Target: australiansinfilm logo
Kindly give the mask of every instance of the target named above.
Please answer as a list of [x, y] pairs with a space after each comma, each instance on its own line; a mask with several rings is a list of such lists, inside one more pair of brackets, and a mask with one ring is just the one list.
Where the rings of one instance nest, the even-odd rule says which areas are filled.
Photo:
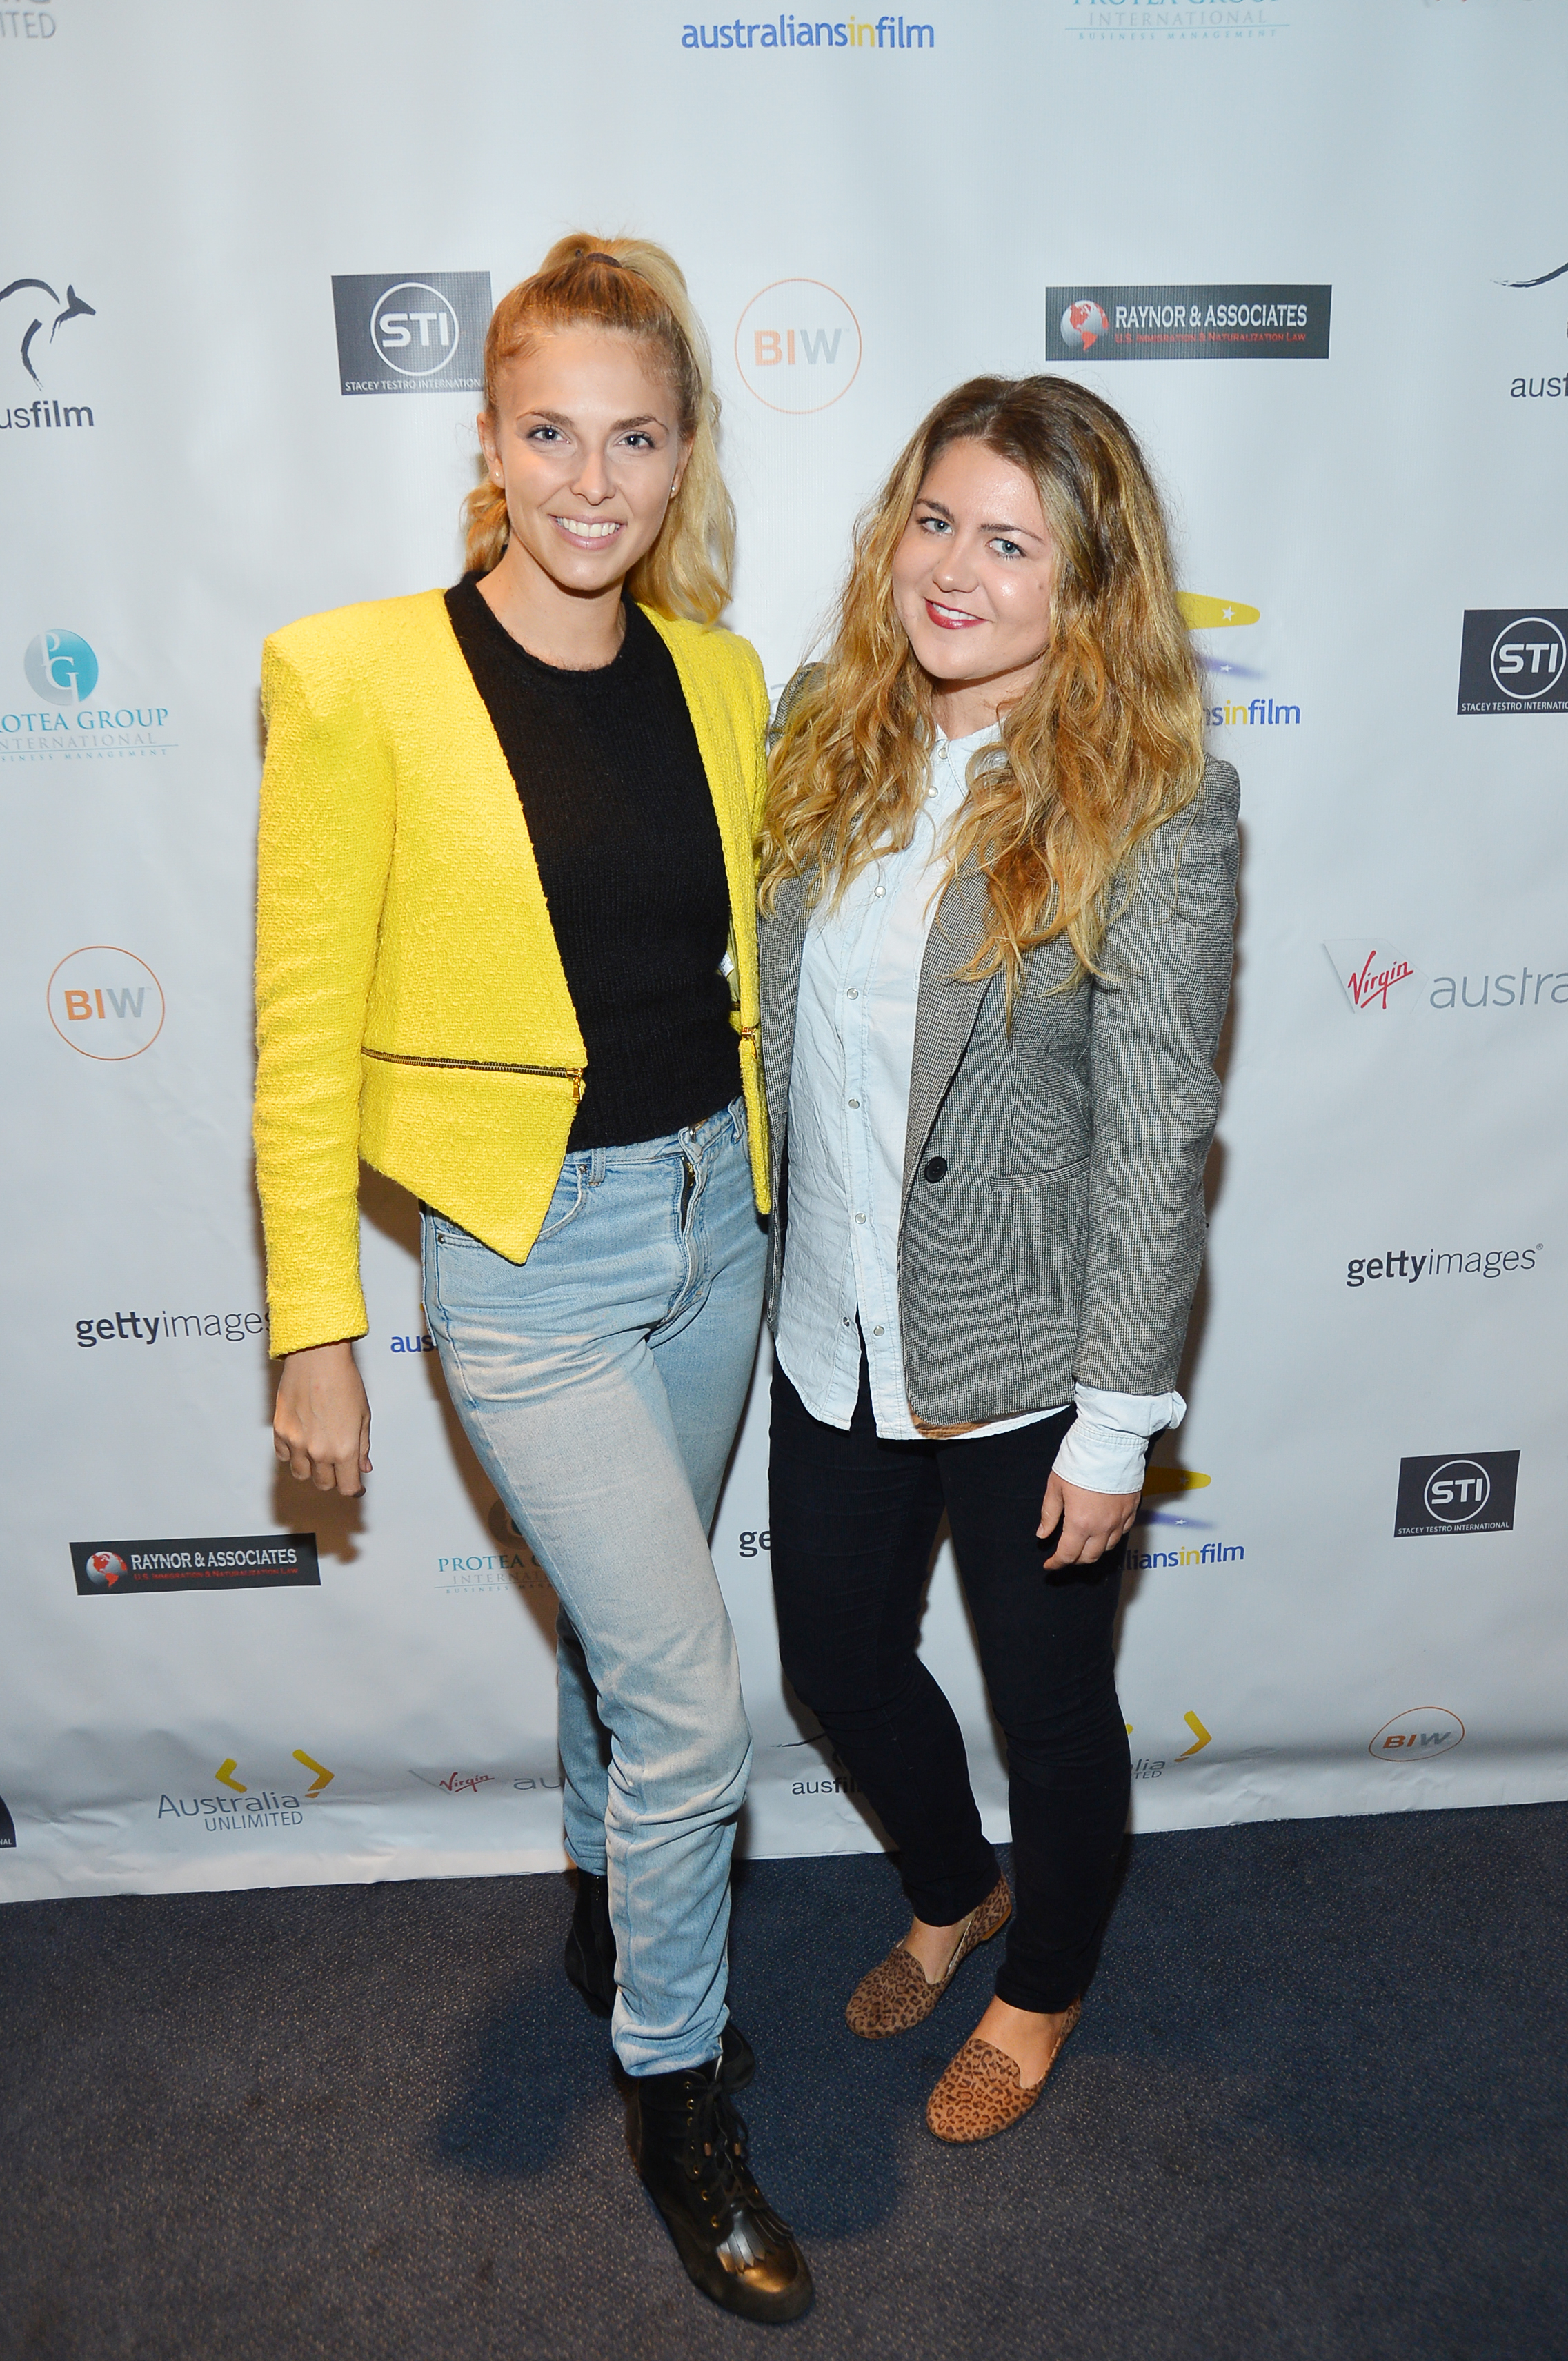
[[487, 272], [432, 272], [334, 276], [332, 281], [342, 394], [352, 395], [483, 391], [483, 348], [492, 308], [489, 278]]
[[1466, 610], [1464, 615], [1457, 706], [1458, 715], [1568, 712], [1568, 609], [1535, 609]]
[[83, 1597], [117, 1597], [180, 1590], [224, 1590], [280, 1587], [321, 1587], [316, 1536], [304, 1533], [274, 1533], [250, 1536], [157, 1540], [116, 1540], [70, 1543], [77, 1592]]
[[20, 652], [19, 675], [36, 701], [0, 711], [0, 763], [27, 763], [61, 760], [75, 762], [153, 758], [168, 753], [175, 742], [169, 734], [170, 705], [152, 701], [122, 702], [124, 685], [104, 682], [96, 648], [76, 629], [57, 623], [38, 631]]
[[1046, 357], [1051, 361], [1257, 358], [1325, 358], [1329, 356], [1332, 289], [1327, 285], [1058, 286], [1046, 290]]
[[1418, 1537], [1513, 1531], [1519, 1451], [1512, 1450], [1401, 1458], [1394, 1531], [1396, 1537]]
[[[0, 291], [0, 366], [10, 378], [13, 395], [0, 416], [0, 431], [32, 434], [67, 432], [94, 426], [93, 407], [66, 398], [71, 390], [61, 371], [77, 362], [81, 350], [79, 324], [95, 319], [97, 310], [71, 284], [25, 273], [11, 279]], [[3, 10], [0, 16], [13, 16], [18, 12]]]

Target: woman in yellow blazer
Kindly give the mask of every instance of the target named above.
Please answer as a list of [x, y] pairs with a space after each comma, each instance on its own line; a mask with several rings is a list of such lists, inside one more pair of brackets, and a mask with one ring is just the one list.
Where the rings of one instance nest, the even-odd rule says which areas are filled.
[[766, 2321], [796, 2317], [812, 2298], [805, 2257], [752, 2180], [733, 2096], [753, 2062], [725, 2009], [729, 1860], [751, 1754], [734, 1642], [706, 1539], [751, 1367], [760, 1315], [768, 1161], [759, 1068], [753, 838], [762, 788], [766, 693], [755, 652], [715, 624], [727, 598], [733, 515], [718, 467], [708, 354], [678, 269], [655, 246], [563, 239], [493, 315], [479, 430], [488, 478], [468, 501], [468, 572], [455, 588], [302, 620], [268, 642], [263, 675], [269, 737], [260, 831], [256, 1148], [267, 1236], [278, 1454], [303, 1481], [356, 1495], [368, 1470], [369, 1411], [350, 1344], [367, 1325], [357, 1274], [356, 1159], [362, 1156], [422, 1200], [425, 1309], [455, 1405], [479, 1457], [559, 1594], [560, 1732], [567, 1844], [578, 1877], [566, 1971], [611, 2031], [636, 2095], [642, 2176], [695, 2281], [727, 2308]]

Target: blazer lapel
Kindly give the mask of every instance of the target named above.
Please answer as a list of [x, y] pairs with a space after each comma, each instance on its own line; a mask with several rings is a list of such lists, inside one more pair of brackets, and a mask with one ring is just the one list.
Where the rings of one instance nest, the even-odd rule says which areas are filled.
[[801, 961], [807, 921], [805, 880], [790, 876], [780, 884], [773, 910], [762, 917], [759, 934], [762, 1043], [770, 1129], [776, 1154], [784, 1138]]
[[953, 980], [980, 947], [985, 930], [989, 898], [984, 876], [970, 869], [953, 882], [942, 897], [922, 961], [906, 1132], [902, 1202], [906, 1204], [920, 1157], [976, 1021], [991, 978], [975, 982]]

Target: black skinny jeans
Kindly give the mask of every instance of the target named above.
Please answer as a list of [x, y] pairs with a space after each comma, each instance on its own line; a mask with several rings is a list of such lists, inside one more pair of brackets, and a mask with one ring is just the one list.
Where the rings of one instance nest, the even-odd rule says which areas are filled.
[[1123, 1558], [1120, 1545], [1094, 1566], [1043, 1573], [1044, 1546], [1036, 1537], [1044, 1489], [1071, 1411], [1002, 1435], [958, 1442], [885, 1442], [876, 1437], [863, 1357], [859, 1400], [848, 1433], [816, 1421], [775, 1365], [771, 1428], [772, 1562], [784, 1669], [801, 1701], [814, 1711], [898, 1849], [904, 1889], [917, 1917], [938, 1927], [961, 1920], [993, 1887], [1000, 1871], [973, 1800], [961, 1732], [949, 1703], [916, 1653], [927, 1567], [940, 1518], [946, 1509], [992, 1708], [1007, 1741], [1015, 1909], [995, 1991], [1017, 2008], [1056, 2013], [1082, 1993], [1097, 1959], [1127, 1817], [1131, 1762], [1115, 1685], [1113, 1638]]

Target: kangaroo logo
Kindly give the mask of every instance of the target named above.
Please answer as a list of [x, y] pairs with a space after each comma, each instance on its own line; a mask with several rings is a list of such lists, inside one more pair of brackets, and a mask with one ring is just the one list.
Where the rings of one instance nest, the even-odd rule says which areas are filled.
[[[57, 313], [49, 330], [49, 341], [51, 345], [59, 327], [74, 318], [96, 316], [95, 308], [85, 302], [77, 293], [73, 286], [68, 284], [63, 305]], [[0, 304], [13, 295], [27, 290], [38, 290], [58, 306], [61, 304], [61, 298], [51, 286], [40, 279], [22, 278], [10, 282], [0, 293]], [[19, 350], [24, 368], [35, 382], [41, 383], [31, 357], [32, 342], [44, 324], [42, 315], [35, 317], [22, 336]]]

